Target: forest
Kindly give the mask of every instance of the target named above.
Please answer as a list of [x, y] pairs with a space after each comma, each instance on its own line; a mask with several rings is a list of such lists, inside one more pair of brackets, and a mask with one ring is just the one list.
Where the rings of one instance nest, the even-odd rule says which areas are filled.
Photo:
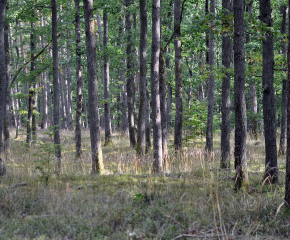
[[0, 239], [132, 239], [289, 239], [290, 203], [290, 63], [290, 0], [106, 0], [73, 0], [0, 0]]

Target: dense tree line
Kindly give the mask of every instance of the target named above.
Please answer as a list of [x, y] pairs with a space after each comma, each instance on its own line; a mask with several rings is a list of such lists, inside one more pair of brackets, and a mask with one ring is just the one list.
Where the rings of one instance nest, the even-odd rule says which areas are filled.
[[[231, 1], [143, 0], [107, 1], [77, 0], [73, 2], [61, 0], [41, 1], [6, 1], [0, 0], [0, 119], [0, 152], [9, 151], [9, 125], [19, 129], [26, 124], [26, 144], [29, 149], [37, 139], [37, 129], [50, 127], [53, 132], [58, 172], [61, 168], [61, 152], [60, 129], [75, 130], [76, 159], [82, 158], [82, 128], [90, 128], [92, 163], [92, 173], [100, 173], [103, 168], [103, 161], [100, 131], [105, 131], [105, 147], [112, 144], [112, 131], [119, 131], [130, 139], [130, 143], [140, 160], [151, 151], [151, 134], [153, 139], [153, 172], [160, 172], [165, 168], [168, 155], [167, 139], [171, 132], [174, 136], [174, 152], [181, 154], [184, 141], [205, 135], [205, 158], [210, 159], [214, 151], [213, 136], [216, 131], [221, 131], [221, 151], [220, 168], [231, 168], [230, 135], [234, 128], [234, 167], [236, 171], [236, 189], [248, 183], [246, 148], [247, 134], [256, 140], [262, 132], [265, 138], [265, 181], [275, 184], [278, 180], [277, 154], [287, 154], [286, 195], [285, 200], [289, 205], [289, 171], [290, 141], [287, 132], [290, 128], [289, 105], [289, 47], [287, 33], [287, 9], [289, 4], [283, 0], [262, 0], [258, 2], [238, 0]], [[278, 153], [276, 135], [277, 131], [281, 132]]]

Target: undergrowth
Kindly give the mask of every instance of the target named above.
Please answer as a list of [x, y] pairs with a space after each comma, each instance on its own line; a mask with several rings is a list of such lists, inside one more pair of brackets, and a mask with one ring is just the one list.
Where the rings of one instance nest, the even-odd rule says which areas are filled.
[[[171, 150], [164, 172], [152, 175], [152, 156], [148, 155], [141, 159], [136, 159], [135, 151], [130, 147], [127, 139], [117, 134], [113, 136], [113, 146], [103, 148], [105, 170], [102, 175], [91, 175], [89, 132], [85, 132], [83, 138], [83, 158], [77, 161], [75, 159], [73, 132], [63, 131], [61, 135], [62, 149], [62, 173], [58, 176], [49, 168], [49, 181], [43, 181], [43, 173], [34, 166], [39, 163], [43, 147], [52, 142], [52, 138], [40, 132], [37, 142], [28, 151], [25, 145], [24, 136], [11, 141], [11, 155], [6, 159], [7, 175], [0, 178], [0, 239], [172, 239], [182, 234], [187, 234], [210, 239], [288, 239], [290, 231], [289, 225], [289, 210], [279, 206], [283, 203], [284, 185], [285, 156], [279, 156], [279, 183], [275, 185], [268, 185], [261, 182], [264, 171], [264, 140], [249, 140], [247, 148], [250, 186], [240, 191], [234, 191], [233, 171], [219, 169], [220, 152], [219, 135], [215, 140], [215, 155], [212, 161], [204, 161], [204, 144], [201, 138], [194, 142], [187, 142], [182, 154], [176, 156]], [[13, 187], [16, 183], [27, 182], [27, 187]], [[45, 151], [44, 159], [51, 159]]]

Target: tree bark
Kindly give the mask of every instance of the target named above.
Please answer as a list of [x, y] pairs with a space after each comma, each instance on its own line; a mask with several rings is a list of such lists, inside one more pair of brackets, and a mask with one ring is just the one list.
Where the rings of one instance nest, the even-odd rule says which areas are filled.
[[136, 151], [138, 156], [144, 155], [145, 151], [145, 138], [146, 122], [146, 118], [148, 114], [146, 111], [146, 104], [149, 104], [149, 99], [147, 99], [147, 90], [148, 92], [147, 83], [147, 60], [146, 62], [147, 54], [147, 17], [146, 0], [140, 0], [140, 37], [140, 75], [139, 98], [139, 109], [137, 135], [137, 140]]
[[82, 103], [83, 97], [82, 93], [83, 81], [82, 71], [81, 60], [81, 49], [80, 42], [81, 44], [80, 29], [80, 17], [79, 13], [80, 11], [79, 0], [74, 0], [75, 2], [75, 24], [76, 46], [76, 79], [77, 83], [76, 92], [76, 120], [75, 135], [76, 155], [76, 159], [78, 159], [82, 157], [82, 137], [81, 133], [82, 119]]
[[[290, 206], [290, 97], [289, 97], [288, 98], [287, 105], [287, 144], [286, 163], [286, 174], [285, 181], [285, 206], [288, 207]], [[287, 61], [287, 66], [289, 70], [290, 68], [290, 44], [288, 44]], [[288, 9], [288, 43], [290, 39], [290, 12]], [[290, 83], [289, 85], [290, 79], [290, 71], [288, 71], [288, 77], [287, 75], [288, 81], [287, 95], [289, 96], [290, 93]], [[290, 0], [288, 0], [288, 6], [290, 6]]]
[[[7, 23], [6, 22], [4, 29], [5, 30], [4, 35], [5, 58], [5, 62], [6, 76], [7, 82], [5, 91], [6, 91], [5, 95], [4, 120], [2, 123], [3, 124], [4, 144], [4, 151], [6, 155], [9, 155], [10, 153], [10, 141], [9, 126], [9, 122], [10, 102], [10, 90], [9, 86], [11, 81], [9, 74], [10, 63], [9, 48], [9, 40], [8, 35], [9, 27]], [[5, 8], [8, 10], [8, 7]]]
[[[133, 69], [134, 65], [133, 63], [132, 48], [131, 23], [131, 19], [129, 10], [126, 10], [126, 18], [125, 16], [126, 22], [126, 26], [127, 44], [127, 48], [126, 52], [127, 56], [127, 81], [128, 111], [129, 135], [130, 141], [130, 145], [131, 147], [135, 147], [136, 143], [135, 133], [134, 122], [134, 95], [133, 97], [134, 91], [134, 78]], [[131, 4], [131, 0], [125, 0], [125, 5], [127, 9], [129, 8]]]
[[236, 178], [235, 185], [236, 189], [240, 189], [243, 184], [247, 184], [248, 180], [247, 166], [246, 149], [247, 127], [246, 109], [245, 94], [245, 61], [244, 38], [244, 0], [235, 0], [234, 3], [234, 81], [235, 109], [235, 152], [234, 150], [235, 162]]
[[54, 108], [54, 118], [53, 120], [54, 124], [53, 128], [54, 134], [54, 142], [55, 154], [57, 161], [56, 171], [59, 173], [61, 168], [61, 155], [60, 136], [59, 132], [60, 116], [60, 102], [59, 91], [58, 70], [58, 51], [57, 30], [57, 9], [56, 0], [51, 0], [52, 10], [52, 43], [53, 65], [53, 86]]
[[[263, 42], [263, 71], [262, 75], [263, 81], [263, 108], [264, 124], [265, 146], [266, 153], [265, 164], [265, 179], [268, 178], [268, 181], [275, 184], [278, 180], [277, 152], [276, 137], [276, 113], [275, 102], [274, 77], [274, 62], [273, 39], [273, 34], [271, 30], [267, 30]], [[270, 0], [260, 0], [260, 20], [269, 27], [272, 27], [271, 6]]]
[[[279, 154], [283, 155], [286, 154], [286, 149], [287, 129], [287, 108], [288, 96], [287, 94], [288, 82], [285, 78], [282, 81], [282, 101], [281, 112], [282, 116], [281, 121], [281, 133], [280, 137]], [[281, 7], [281, 11], [283, 15], [281, 31], [281, 34], [286, 34], [287, 23], [286, 22], [287, 16], [286, 11], [287, 7], [288, 6], [284, 5]], [[283, 41], [281, 48], [283, 56], [283, 59], [286, 59], [287, 55], [287, 43]]]
[[[213, 150], [213, 130], [214, 98], [214, 88], [215, 80], [213, 71], [214, 63], [214, 40], [213, 31], [212, 27], [214, 26], [214, 21], [212, 18], [210, 25], [211, 27], [209, 31], [208, 42], [208, 46], [207, 59], [208, 69], [210, 73], [209, 77], [207, 81], [207, 93], [208, 113], [207, 118], [206, 139], [206, 143], [205, 150], [210, 157], [212, 156]], [[210, 12], [214, 18], [215, 14], [215, 0], [211, 0], [210, 3]]]
[[97, 77], [96, 54], [96, 46], [94, 30], [93, 7], [93, 0], [83, 0], [84, 6], [85, 23], [86, 39], [87, 62], [88, 78], [89, 107], [90, 129], [91, 146], [92, 162], [92, 173], [100, 173], [103, 169], [103, 160], [101, 144], [99, 124], [98, 96], [98, 87], [97, 83], [98, 81]]
[[223, 28], [226, 28], [223, 32], [222, 41], [222, 64], [224, 68], [224, 72], [225, 76], [222, 80], [222, 113], [221, 136], [221, 157], [220, 168], [230, 168], [230, 162], [231, 158], [230, 153], [230, 144], [231, 122], [231, 100], [230, 96], [231, 90], [231, 77], [229, 71], [231, 67], [232, 63], [232, 51], [233, 47], [231, 41], [230, 33], [228, 29], [230, 25], [229, 19], [231, 12], [231, 1], [227, 0], [222, 0], [222, 6], [224, 10], [223, 16], [226, 20], [223, 24]]
[[108, 42], [108, 13], [106, 7], [103, 12], [103, 16], [104, 34], [103, 44], [104, 56], [104, 99], [105, 101], [104, 106], [104, 110], [105, 130], [105, 146], [108, 146], [112, 144], [112, 138], [111, 119], [110, 102], [109, 77], [109, 63]]
[[180, 27], [181, 18], [180, 14], [180, 0], [174, 0], [174, 26], [175, 34], [174, 38], [175, 58], [175, 102], [176, 108], [175, 121], [174, 142], [174, 146], [176, 151], [181, 151], [182, 149], [182, 129], [183, 113], [182, 90], [183, 86], [182, 85], [182, 67], [181, 50]]
[[152, 110], [153, 136], [153, 172], [160, 172], [162, 167], [162, 143], [161, 120], [160, 103], [159, 80], [159, 68], [160, 46], [160, 42], [161, 38], [160, 33], [160, 0], [153, 0], [152, 7], [152, 36], [151, 59], [151, 88]]

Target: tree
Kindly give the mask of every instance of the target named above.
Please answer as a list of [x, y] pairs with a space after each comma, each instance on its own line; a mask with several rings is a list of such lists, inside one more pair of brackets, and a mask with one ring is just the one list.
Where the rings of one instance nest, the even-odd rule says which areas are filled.
[[263, 81], [263, 110], [264, 124], [265, 146], [266, 153], [265, 164], [265, 178], [268, 178], [269, 182], [274, 183], [278, 181], [277, 151], [276, 138], [276, 113], [275, 100], [274, 77], [274, 60], [273, 37], [273, 32], [268, 28], [272, 28], [271, 5], [271, 0], [260, 0], [260, 20], [268, 27], [265, 33], [265, 37], [263, 41], [263, 71], [262, 75]]
[[136, 147], [137, 155], [142, 155], [145, 151], [145, 137], [146, 121], [147, 116], [148, 118], [148, 113], [146, 105], [149, 105], [149, 99], [147, 99], [147, 63], [146, 59], [147, 55], [147, 17], [146, 0], [140, 0], [140, 56], [140, 75], [139, 98], [139, 111], [138, 120], [137, 145]]
[[76, 51], [76, 79], [77, 83], [76, 92], [76, 120], [75, 135], [76, 155], [76, 159], [81, 158], [82, 154], [82, 134], [81, 136], [82, 130], [81, 131], [82, 124], [82, 103], [83, 97], [82, 93], [83, 81], [81, 61], [81, 48], [80, 44], [81, 40], [80, 31], [80, 17], [79, 13], [80, 11], [79, 0], [75, 0], [75, 21]]
[[247, 127], [246, 111], [245, 92], [245, 61], [244, 38], [244, 0], [235, 0], [234, 3], [234, 79], [235, 111], [235, 151], [234, 149], [235, 162], [236, 178], [235, 185], [237, 189], [242, 187], [243, 183], [247, 183], [248, 179], [247, 166], [246, 149]]
[[126, 73], [127, 79], [127, 94], [128, 100], [127, 98], [128, 106], [128, 115], [129, 131], [130, 145], [131, 147], [135, 147], [136, 143], [135, 133], [134, 122], [134, 95], [133, 97], [134, 91], [134, 79], [133, 68], [134, 66], [133, 61], [132, 50], [131, 21], [131, 17], [130, 13], [129, 8], [131, 4], [131, 0], [125, 0], [126, 12], [126, 16], [125, 18], [126, 24], [127, 48], [126, 52], [127, 56], [127, 75]]
[[109, 81], [109, 63], [108, 42], [108, 15], [107, 8], [105, 8], [103, 14], [104, 35], [103, 43], [104, 49], [104, 99], [105, 101], [104, 106], [104, 110], [105, 130], [105, 146], [112, 144], [111, 127], [111, 123], [110, 102]]
[[[286, 163], [286, 174], [285, 193], [285, 204], [288, 208], [290, 205], [290, 97], [289, 97], [288, 98], [287, 105], [287, 144]], [[290, 44], [288, 44], [287, 61], [287, 66], [289, 70], [290, 68]], [[288, 11], [288, 42], [290, 39], [290, 11]], [[290, 71], [288, 71], [288, 77], [287, 75], [288, 81], [287, 95], [289, 96], [290, 93], [290, 83], [289, 85], [290, 79]], [[290, 6], [290, 0], [288, 2], [288, 6]]]
[[230, 168], [230, 162], [231, 158], [230, 153], [230, 144], [231, 122], [231, 100], [230, 96], [231, 88], [231, 77], [229, 72], [232, 62], [232, 46], [230, 34], [230, 27], [231, 1], [227, 0], [222, 0], [222, 6], [224, 10], [223, 17], [223, 25], [224, 31], [223, 29], [222, 44], [222, 64], [224, 68], [225, 75], [222, 80], [222, 112], [221, 135], [221, 162], [220, 164], [221, 168]]
[[152, 110], [153, 136], [153, 156], [154, 160], [153, 165], [153, 171], [158, 173], [161, 169], [162, 165], [162, 144], [161, 121], [160, 103], [159, 80], [159, 68], [160, 46], [161, 37], [160, 32], [160, 0], [153, 0], [152, 5], [152, 36], [151, 59], [151, 88]]
[[[211, 20], [209, 33], [207, 42], [208, 46], [207, 57], [206, 61], [209, 66], [209, 71], [210, 71], [208, 80], [207, 81], [207, 91], [208, 113], [207, 118], [206, 139], [206, 145], [205, 149], [207, 153], [210, 157], [213, 151], [213, 119], [214, 111], [213, 113], [214, 107], [214, 80], [215, 82], [213, 70], [214, 64], [214, 39], [213, 32], [214, 20], [211, 18], [214, 18], [215, 14], [215, 0], [211, 0], [210, 3], [210, 11], [211, 15], [210, 16]], [[205, 1], [208, 2], [208, 0]]]
[[[285, 155], [286, 151], [286, 147], [287, 131], [287, 105], [288, 97], [287, 92], [288, 82], [286, 79], [282, 79], [282, 96], [281, 113], [282, 117], [281, 118], [281, 133], [280, 137], [279, 154]], [[283, 16], [282, 20], [281, 33], [282, 34], [286, 34], [287, 23], [286, 18], [287, 20], [287, 12], [286, 14], [287, 6], [282, 4], [281, 8], [281, 12]], [[287, 49], [287, 43], [283, 41], [282, 43], [281, 50], [284, 59], [286, 59]]]
[[178, 151], [182, 150], [182, 127], [183, 113], [182, 90], [183, 86], [182, 85], [182, 65], [181, 50], [180, 27], [181, 19], [180, 4], [180, 0], [174, 0], [174, 30], [175, 34], [174, 38], [175, 58], [175, 102], [176, 108], [175, 121], [174, 144], [175, 150]]
[[57, 172], [59, 172], [61, 167], [61, 155], [60, 136], [59, 132], [60, 122], [60, 102], [59, 91], [58, 70], [58, 50], [57, 29], [57, 9], [56, 0], [51, 0], [52, 14], [52, 44], [53, 66], [53, 88], [54, 110], [54, 117], [53, 121], [54, 123], [53, 129], [54, 133], [54, 140], [55, 154], [57, 161]]
[[93, 9], [93, 0], [83, 0], [84, 6], [85, 25], [86, 37], [86, 46], [87, 60], [88, 82], [89, 103], [90, 135], [91, 144], [92, 162], [92, 173], [101, 173], [103, 166], [103, 161], [101, 144], [99, 124], [98, 96], [98, 87], [97, 83], [98, 79], [97, 77], [96, 54], [96, 49], [94, 28]]

